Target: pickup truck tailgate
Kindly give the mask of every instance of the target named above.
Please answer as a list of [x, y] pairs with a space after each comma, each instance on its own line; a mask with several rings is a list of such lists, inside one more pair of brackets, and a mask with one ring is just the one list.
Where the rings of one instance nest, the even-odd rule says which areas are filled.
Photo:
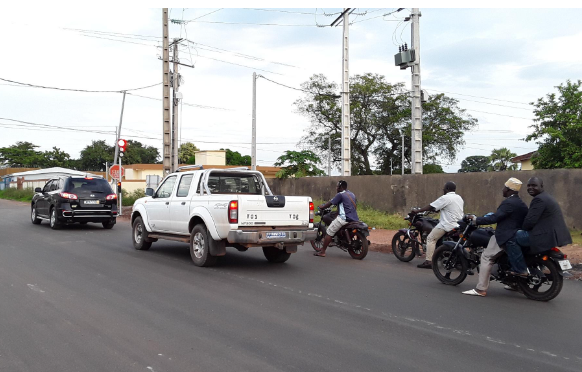
[[310, 198], [298, 196], [239, 196], [239, 217], [238, 226], [309, 226], [309, 208]]

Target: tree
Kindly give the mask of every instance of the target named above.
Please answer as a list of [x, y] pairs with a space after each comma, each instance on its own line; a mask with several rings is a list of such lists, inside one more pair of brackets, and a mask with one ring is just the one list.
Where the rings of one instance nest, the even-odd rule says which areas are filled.
[[469, 156], [462, 161], [461, 165], [461, 169], [458, 170], [459, 173], [474, 172], [487, 172], [490, 162], [490, 158], [486, 156]]
[[53, 147], [53, 149], [42, 153], [43, 161], [42, 167], [63, 167], [67, 168], [71, 167], [71, 159], [69, 154], [63, 151], [56, 147]]
[[[105, 168], [105, 163], [107, 162], [111, 164], [113, 162], [114, 150], [114, 146], [107, 145], [106, 141], [102, 140], [92, 141], [91, 145], [86, 146], [80, 153], [80, 159], [79, 157], [78, 167], [83, 170], [90, 171], [100, 171]], [[128, 153], [130, 150], [128, 146]]]
[[186, 143], [182, 143], [179, 147], [178, 152], [179, 163], [184, 164], [195, 164], [195, 153], [200, 150], [193, 143], [189, 142], [184, 142]]
[[[251, 166], [251, 164], [252, 160], [250, 155], [246, 155], [244, 156], [237, 151], [231, 151], [230, 149], [226, 149], [226, 165], [234, 165], [247, 166]], [[223, 150], [225, 149], [220, 149]]]
[[[403, 83], [391, 84], [385, 81], [385, 76], [368, 73], [350, 78], [350, 91], [352, 174], [373, 174], [373, 161], [377, 162], [379, 170], [384, 174], [390, 174], [390, 163], [400, 164], [402, 145], [401, 135], [404, 134], [407, 139], [405, 146], [405, 158], [410, 160], [410, 143], [411, 101], [407, 90]], [[331, 148], [332, 160], [336, 165], [341, 159], [341, 106], [337, 97], [338, 84], [328, 81], [323, 74], [314, 75], [306, 82], [301, 85], [303, 89], [310, 92], [294, 103], [299, 113], [307, 117], [311, 124], [302, 140], [303, 144], [310, 145], [319, 156], [326, 157], [329, 152], [328, 140], [331, 136], [332, 144]], [[438, 156], [447, 159], [454, 159], [460, 146], [464, 144], [463, 133], [476, 125], [477, 121], [457, 106], [459, 102], [442, 94], [431, 97], [423, 106], [423, 151], [425, 163], [435, 163]]]
[[423, 164], [423, 174], [424, 174], [445, 173], [442, 167], [442, 166], [435, 164]]
[[[315, 176], [325, 175], [325, 173], [316, 166], [320, 161], [317, 155], [313, 152], [308, 150], [296, 151], [287, 150], [284, 155], [279, 156], [274, 165], [284, 167], [275, 175], [279, 178]], [[286, 167], [285, 164], [289, 164]]]
[[7, 147], [0, 148], [0, 160], [5, 166], [12, 167], [42, 167], [43, 159], [41, 152], [35, 150], [38, 146], [26, 141], [19, 141], [14, 145]]
[[569, 80], [565, 83], [556, 87], [558, 91], [558, 96], [554, 93], [548, 94], [545, 99], [540, 97], [534, 104], [534, 124], [530, 126], [534, 132], [526, 137], [526, 141], [536, 140], [539, 147], [537, 151], [538, 155], [532, 158], [532, 162], [535, 168], [549, 169], [556, 168], [582, 168], [582, 100], [581, 79], [573, 83]]
[[122, 164], [153, 164], [157, 163], [160, 156], [158, 149], [152, 146], [143, 145], [140, 141], [128, 140], [126, 153], [122, 159]]
[[501, 148], [499, 149], [494, 149], [491, 154], [490, 158], [490, 163], [489, 170], [496, 171], [517, 170], [517, 164], [513, 164], [510, 160], [518, 155], [513, 153], [507, 148]]

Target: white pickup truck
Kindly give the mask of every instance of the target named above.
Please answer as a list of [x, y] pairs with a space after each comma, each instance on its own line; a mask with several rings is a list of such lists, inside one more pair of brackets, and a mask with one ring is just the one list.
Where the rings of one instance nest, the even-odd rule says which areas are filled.
[[196, 266], [211, 266], [215, 264], [218, 256], [225, 256], [227, 245], [244, 252], [251, 247], [262, 247], [264, 254], [268, 261], [279, 263], [287, 261], [291, 253], [295, 253], [298, 245], [316, 238], [317, 230], [313, 228], [314, 207], [311, 197], [303, 196], [281, 196], [273, 195], [262, 173], [245, 168], [213, 169], [204, 169], [200, 166], [184, 166], [165, 178], [156, 190], [146, 189], [147, 196], [134, 201], [131, 215], [133, 244], [135, 249], [146, 250], [158, 239], [181, 241], [190, 244], [191, 258]]

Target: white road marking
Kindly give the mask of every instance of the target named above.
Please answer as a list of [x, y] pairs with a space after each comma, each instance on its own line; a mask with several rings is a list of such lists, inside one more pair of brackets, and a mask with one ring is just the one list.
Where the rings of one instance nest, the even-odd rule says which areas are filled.
[[45, 291], [40, 289], [41, 288], [39, 288], [34, 284], [27, 284], [27, 285], [31, 290], [42, 293], [45, 293]]

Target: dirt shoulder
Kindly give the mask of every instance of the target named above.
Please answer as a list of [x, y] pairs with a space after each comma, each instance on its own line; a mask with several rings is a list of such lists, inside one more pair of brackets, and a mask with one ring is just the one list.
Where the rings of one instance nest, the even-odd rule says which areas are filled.
[[[371, 244], [369, 248], [372, 251], [384, 253], [392, 253], [391, 242], [393, 237], [398, 230], [390, 230], [376, 229], [374, 230], [370, 230], [370, 239]], [[566, 254], [573, 267], [571, 271], [573, 279], [582, 280], [582, 246], [575, 244], [573, 244], [560, 248], [563, 253]]]

